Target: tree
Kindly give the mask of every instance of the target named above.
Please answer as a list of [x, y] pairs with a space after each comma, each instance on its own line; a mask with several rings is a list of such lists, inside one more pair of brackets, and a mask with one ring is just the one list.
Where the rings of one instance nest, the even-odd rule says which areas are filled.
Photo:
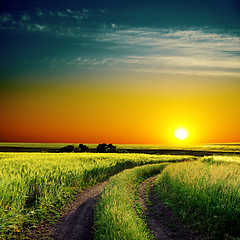
[[116, 152], [116, 146], [115, 146], [112, 144], [108, 144], [107, 148], [107, 152], [111, 152], [112, 153]]
[[101, 143], [103, 144], [99, 144], [97, 147], [97, 152], [102, 153], [106, 153], [107, 151], [107, 144], [105, 143]]
[[60, 152], [73, 152], [75, 148], [74, 145], [68, 145], [66, 146], [65, 146], [59, 149]]
[[89, 148], [89, 147], [83, 144], [79, 144], [78, 148], [77, 148], [79, 152], [86, 152]]
[[99, 144], [97, 147], [97, 152], [101, 153], [105, 153], [109, 152], [107, 153], [112, 153], [116, 152], [116, 146], [114, 146], [114, 145], [110, 143], [111, 144], [101, 143], [103, 144]]

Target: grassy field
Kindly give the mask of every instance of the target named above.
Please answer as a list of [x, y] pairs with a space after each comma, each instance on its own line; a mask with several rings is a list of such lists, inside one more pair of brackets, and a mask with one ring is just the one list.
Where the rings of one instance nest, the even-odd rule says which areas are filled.
[[155, 191], [159, 198], [163, 199], [165, 203], [169, 205], [175, 212], [179, 216], [185, 221], [192, 224], [197, 229], [206, 233], [210, 238], [223, 239], [226, 235], [240, 236], [240, 179], [240, 158], [220, 157], [209, 158], [209, 156], [201, 161], [172, 164], [165, 168], [161, 175], [160, 174], [155, 183]]
[[157, 163], [168, 161], [179, 161], [187, 159], [195, 159], [190, 157], [176, 156], [169, 156], [138, 154], [111, 154], [77, 153], [0, 153], [0, 237], [6, 235], [8, 239], [10, 235], [18, 237], [24, 229], [37, 224], [41, 221], [49, 221], [53, 216], [58, 217], [60, 209], [64, 207], [66, 203], [72, 200], [75, 194], [83, 188], [89, 186], [106, 179], [110, 176], [127, 168], [146, 164]]
[[122, 172], [112, 178], [98, 205], [96, 219], [96, 239], [151, 239], [152, 236], [141, 218], [134, 210], [132, 203], [133, 199], [132, 188], [146, 177], [162, 170], [164, 165], [157, 164], [167, 162], [171, 163], [158, 178], [155, 185], [158, 196], [171, 206], [182, 219], [193, 223], [194, 227], [201, 229], [211, 237], [222, 236], [226, 234], [239, 236], [240, 200], [240, 156], [212, 156], [199, 159], [201, 160], [179, 163], [188, 160], [197, 160], [192, 156], [150, 155], [146, 154], [92, 153], [7, 153], [0, 153], [0, 239], [20, 239], [28, 229], [32, 229], [42, 222], [49, 222], [57, 220], [67, 203], [71, 202], [78, 192], [82, 189], [100, 182], [125, 169], [148, 164], [155, 164]]

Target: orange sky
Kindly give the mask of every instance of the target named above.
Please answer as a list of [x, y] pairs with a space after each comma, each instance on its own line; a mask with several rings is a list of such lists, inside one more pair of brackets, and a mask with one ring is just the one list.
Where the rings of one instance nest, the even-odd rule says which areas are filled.
[[[1, 112], [0, 123], [0, 142], [39, 142], [106, 143], [182, 145], [210, 143], [240, 142], [240, 34], [239, 1], [180, 0], [164, 1], [149, 0], [127, 1], [59, 1], [31, 1], [9, 0], [1, 4], [0, 15], [0, 108]], [[186, 128], [189, 132], [189, 137], [182, 142], [174, 137], [174, 132], [178, 127]]]
[[[189, 138], [183, 144], [191, 144], [215, 142], [240, 142], [240, 129], [239, 125], [240, 119], [239, 102], [240, 104], [239, 85], [238, 79], [226, 79], [210, 77], [206, 78], [182, 75], [150, 75], [130, 74], [128, 75], [120, 75], [113, 80], [114, 76], [105, 76], [100, 79], [96, 75], [85, 76], [79, 83], [79, 77], [72, 77], [67, 83], [58, 78], [57, 82], [46, 85], [46, 83], [27, 83], [4, 88], [1, 95], [0, 141], [35, 142], [55, 142], [98, 143], [102, 142], [123, 143], [136, 143], [174, 145], [179, 143], [173, 136], [175, 128], [183, 126], [189, 130]], [[162, 77], [165, 81], [160, 82]]]

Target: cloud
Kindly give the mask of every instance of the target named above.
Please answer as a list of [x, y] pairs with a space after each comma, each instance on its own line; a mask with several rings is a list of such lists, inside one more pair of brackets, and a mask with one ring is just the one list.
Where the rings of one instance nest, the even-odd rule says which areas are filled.
[[[35, 11], [27, 12], [21, 12], [21, 11], [14, 13], [0, 13], [0, 31], [2, 30], [19, 31], [36, 32], [37, 28], [41, 32], [46, 29], [54, 35], [64, 35], [65, 29], [70, 27], [72, 31], [77, 29], [77, 28], [82, 26], [82, 23], [88, 19], [90, 14], [89, 10], [84, 8], [78, 11], [73, 11], [69, 9], [62, 11], [45, 11], [35, 7]], [[45, 26], [43, 27], [36, 27], [38, 26]]]
[[228, 75], [235, 75], [239, 76], [240, 72], [240, 58], [239, 54], [240, 48], [240, 37], [229, 34], [206, 31], [202, 30], [189, 30], [161, 29], [139, 28], [132, 29], [118, 29], [115, 31], [110, 31], [97, 37], [97, 41], [103, 42], [114, 43], [116, 49], [118, 48], [124, 50], [126, 55], [123, 62], [121, 59], [121, 64], [130, 64], [132, 69], [136, 71], [143, 69], [148, 69], [148, 72], [155, 72], [164, 70], [175, 71], [184, 70], [183, 72], [189, 71], [192, 74], [202, 72], [202, 74], [216, 74], [216, 73]]
[[5, 13], [0, 14], [0, 30], [17, 31], [36, 33], [47, 33], [53, 37], [60, 37], [68, 40], [69, 49], [74, 48], [74, 53], [69, 54], [63, 53], [63, 55], [57, 58], [46, 58], [50, 65], [55, 67], [70, 66], [80, 70], [85, 68], [104, 69], [124, 69], [137, 72], [142, 71], [155, 73], [158, 72], [173, 72], [185, 74], [221, 75], [232, 76], [240, 76], [240, 41], [239, 32], [224, 31], [217, 29], [204, 28], [200, 29], [188, 29], [137, 27], [126, 26], [105, 17], [108, 13], [106, 10], [96, 10], [82, 9], [78, 11], [66, 8], [64, 11], [46, 11], [36, 8], [36, 12], [20, 12], [15, 14]]
[[30, 21], [31, 17], [27, 14], [25, 12], [22, 16], [21, 14], [21, 20], [24, 21]]

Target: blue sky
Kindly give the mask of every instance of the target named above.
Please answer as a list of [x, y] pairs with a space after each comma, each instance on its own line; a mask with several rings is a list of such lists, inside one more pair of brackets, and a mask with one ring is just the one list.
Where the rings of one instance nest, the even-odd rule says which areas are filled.
[[0, 61], [1, 65], [0, 72], [3, 78], [48, 73], [54, 74], [87, 72], [103, 70], [119, 70], [139, 72], [190, 74], [233, 76], [239, 77], [240, 71], [239, 61], [240, 57], [240, 4], [238, 0], [192, 1], [183, 0], [157, 1], [150, 1], [40, 1], [4, 1], [0, 6], [0, 34], [1, 54]]

